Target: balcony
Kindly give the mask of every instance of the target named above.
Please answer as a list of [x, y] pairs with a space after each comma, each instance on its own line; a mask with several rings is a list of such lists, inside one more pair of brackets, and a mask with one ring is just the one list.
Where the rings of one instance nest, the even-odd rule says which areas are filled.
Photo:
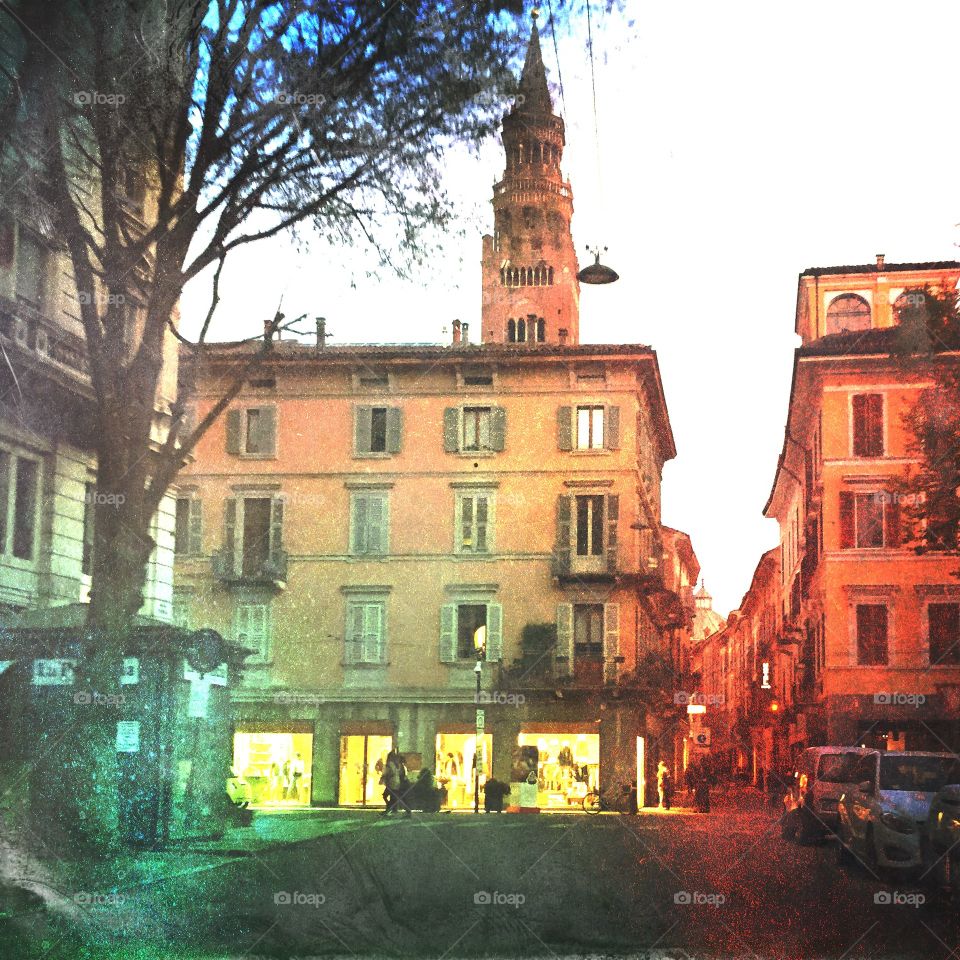
[[224, 547], [214, 552], [211, 558], [213, 577], [228, 587], [241, 586], [264, 586], [279, 590], [285, 589], [287, 578], [288, 556], [284, 550], [273, 550], [268, 553], [255, 551], [240, 552]]

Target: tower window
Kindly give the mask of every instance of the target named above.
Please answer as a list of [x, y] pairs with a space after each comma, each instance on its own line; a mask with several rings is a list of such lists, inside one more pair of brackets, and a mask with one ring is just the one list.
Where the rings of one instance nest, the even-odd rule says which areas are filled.
[[508, 320], [507, 329], [507, 336], [508, 342], [516, 342], [516, 321], [512, 318]]
[[538, 342], [545, 342], [545, 323], [544, 318], [538, 318], [536, 321], [536, 326], [537, 334], [536, 338]]
[[517, 338], [518, 342], [526, 342], [527, 337], [526, 322], [522, 317], [518, 322], [517, 327]]

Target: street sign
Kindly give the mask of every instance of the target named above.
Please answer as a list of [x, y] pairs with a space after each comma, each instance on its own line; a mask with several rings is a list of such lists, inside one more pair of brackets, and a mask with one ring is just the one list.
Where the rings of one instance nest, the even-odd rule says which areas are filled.
[[476, 727], [478, 731], [484, 730], [485, 724], [485, 711], [479, 708], [476, 712]]
[[135, 753], [139, 751], [140, 747], [140, 725], [139, 721], [120, 721], [117, 723], [116, 740], [116, 752], [121, 753]]

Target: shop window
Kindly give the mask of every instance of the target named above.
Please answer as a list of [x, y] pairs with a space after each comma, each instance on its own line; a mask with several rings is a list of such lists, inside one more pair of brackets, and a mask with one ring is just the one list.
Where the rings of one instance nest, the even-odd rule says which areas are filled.
[[402, 410], [397, 407], [360, 406], [355, 409], [355, 453], [359, 455], [370, 454], [398, 453], [401, 449], [402, 431]]
[[354, 555], [385, 555], [388, 550], [388, 496], [386, 492], [374, 492], [352, 493], [351, 499], [350, 552]]
[[259, 457], [274, 457], [276, 452], [276, 408], [272, 406], [228, 410], [225, 423], [226, 449], [229, 454]]
[[385, 604], [381, 601], [355, 601], [347, 604], [347, 635], [345, 657], [346, 663], [362, 663], [379, 664], [385, 662]]
[[35, 542], [38, 525], [39, 489], [39, 465], [37, 461], [0, 449], [0, 554], [6, 554], [25, 561], [35, 560]]
[[886, 547], [898, 547], [901, 541], [899, 505], [892, 496], [881, 491], [865, 493], [840, 491], [840, 504], [841, 549], [874, 549]]
[[[436, 739], [435, 771], [438, 784], [445, 790], [444, 805], [449, 808], [472, 808], [474, 803], [477, 740], [475, 735], [467, 734], [439, 733]], [[484, 801], [483, 795], [486, 782], [491, 776], [492, 735], [484, 734], [480, 741], [480, 806]]]
[[928, 608], [929, 634], [929, 662], [931, 666], [942, 665], [960, 665], [960, 603], [952, 602], [950, 603], [929, 603]]
[[234, 735], [232, 768], [234, 773], [246, 783], [244, 799], [257, 806], [288, 806], [309, 804], [311, 795], [313, 735], [305, 732], [269, 731], [250, 732], [239, 730]]
[[493, 499], [491, 493], [465, 493], [457, 495], [456, 514], [455, 520], [457, 531], [457, 553], [489, 553], [492, 549], [492, 525]]
[[379, 733], [340, 736], [340, 755], [338, 801], [341, 805], [384, 806], [383, 787], [379, 781], [385, 766], [388, 754], [393, 748], [393, 738]]
[[568, 809], [580, 807], [587, 792], [598, 789], [600, 785], [600, 764], [599, 735], [595, 733], [538, 733], [521, 732], [518, 738], [519, 748], [534, 748], [536, 752], [538, 793], [537, 802], [540, 809]]
[[193, 496], [181, 496], [176, 498], [175, 539], [175, 553], [180, 554], [200, 554], [202, 550], [202, 502], [200, 498]]
[[884, 406], [882, 394], [855, 394], [851, 399], [853, 457], [880, 457], [884, 455]]
[[856, 609], [856, 640], [858, 665], [884, 665], [888, 663], [888, 607], [883, 604], [857, 604]]

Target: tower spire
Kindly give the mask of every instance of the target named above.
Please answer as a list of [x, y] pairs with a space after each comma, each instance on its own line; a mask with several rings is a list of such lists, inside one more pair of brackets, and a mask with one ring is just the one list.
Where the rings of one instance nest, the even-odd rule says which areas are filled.
[[538, 12], [533, 10], [531, 32], [517, 92], [523, 97], [522, 101], [518, 99], [516, 112], [552, 114], [552, 103], [547, 82], [537, 24]]

